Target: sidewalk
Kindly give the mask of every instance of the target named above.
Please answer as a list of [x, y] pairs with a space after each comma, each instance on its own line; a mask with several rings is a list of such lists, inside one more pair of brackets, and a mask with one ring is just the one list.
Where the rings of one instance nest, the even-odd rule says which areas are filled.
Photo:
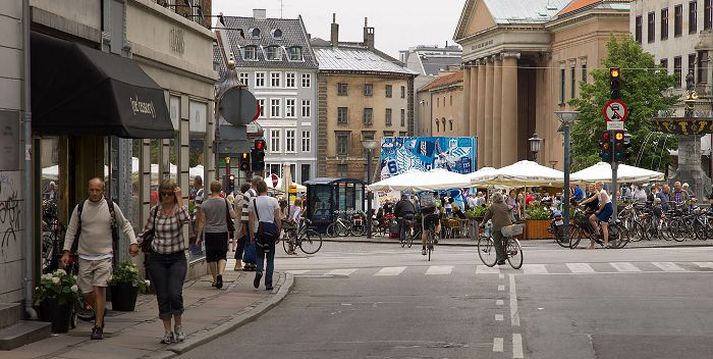
[[41, 341], [6, 352], [0, 352], [2, 359], [29, 358], [43, 358], [86, 359], [99, 357], [103, 359], [122, 358], [170, 358], [190, 350], [230, 331], [256, 318], [278, 304], [288, 293], [294, 282], [291, 274], [276, 272], [274, 289], [271, 293], [264, 290], [264, 283], [257, 291], [253, 286], [254, 272], [232, 272], [233, 260], [230, 259], [224, 279], [224, 290], [218, 290], [211, 287], [210, 275], [197, 280], [186, 282], [184, 289], [184, 299], [185, 311], [183, 317], [183, 324], [187, 337], [184, 343], [168, 345], [160, 344], [160, 338], [163, 334], [163, 327], [158, 317], [157, 303], [154, 295], [139, 295], [135, 312], [118, 312], [108, 311], [106, 316], [105, 339], [93, 341], [89, 339], [92, 323], [79, 321], [77, 328], [66, 334], [60, 334]]

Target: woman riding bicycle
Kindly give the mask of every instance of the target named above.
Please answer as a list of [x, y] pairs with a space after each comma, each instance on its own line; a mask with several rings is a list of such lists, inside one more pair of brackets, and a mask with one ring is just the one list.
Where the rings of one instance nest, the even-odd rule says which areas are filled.
[[504, 265], [506, 261], [505, 249], [503, 245], [503, 236], [500, 230], [504, 227], [512, 224], [511, 219], [511, 208], [505, 203], [502, 193], [497, 192], [492, 195], [493, 204], [489, 207], [484, 216], [481, 227], [484, 227], [488, 220], [492, 219], [492, 233], [494, 244], [496, 251], [496, 263], [499, 265]]
[[[599, 232], [597, 222], [600, 222], [604, 248], [609, 248], [608, 222], [613, 212], [613, 205], [610, 197], [604, 188], [602, 182], [597, 182], [595, 185], [595, 193], [589, 198], [579, 204], [586, 204], [597, 200], [599, 205], [595, 213], [592, 214], [589, 218], [590, 223], [594, 231], [594, 237]], [[589, 249], [594, 249], [596, 243], [593, 237], [591, 240], [591, 244]]]

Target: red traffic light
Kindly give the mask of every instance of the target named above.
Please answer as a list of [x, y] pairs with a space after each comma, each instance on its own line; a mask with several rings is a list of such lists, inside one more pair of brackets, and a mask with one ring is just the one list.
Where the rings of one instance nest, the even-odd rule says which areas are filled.
[[609, 132], [610, 131], [604, 131], [602, 134], [602, 142], [608, 142], [610, 141]]
[[255, 150], [260, 151], [264, 151], [266, 147], [266, 143], [265, 140], [259, 139], [255, 141], [255, 145], [254, 146]]
[[610, 77], [613, 78], [619, 78], [620, 76], [620, 69], [618, 68], [610, 68]]
[[231, 174], [232, 175], [229, 175], [228, 179], [229, 181], [233, 181], [235, 180], [235, 176]]

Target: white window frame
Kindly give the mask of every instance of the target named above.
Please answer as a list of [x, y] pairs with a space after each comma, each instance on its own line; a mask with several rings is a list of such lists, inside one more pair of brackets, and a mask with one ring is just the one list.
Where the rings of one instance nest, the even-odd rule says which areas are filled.
[[311, 100], [302, 100], [301, 107], [301, 112], [302, 118], [311, 118], [312, 108], [311, 104]]
[[189, 100], [189, 126], [190, 132], [195, 133], [207, 133], [207, 120], [208, 104], [206, 103], [193, 100]]
[[296, 73], [292, 72], [286, 72], [285, 75], [285, 88], [297, 88], [297, 84], [296, 80], [297, 78]]
[[285, 129], [285, 153], [295, 153], [296, 151], [296, 130], [294, 129]]
[[274, 129], [274, 128], [269, 130], [270, 136], [270, 153], [281, 153], [281, 129]]
[[311, 74], [309, 73], [303, 73], [301, 76], [301, 87], [304, 88], [311, 88], [312, 78]]
[[295, 98], [286, 98], [285, 101], [285, 116], [283, 117], [290, 118], [295, 118], [297, 117], [296, 106], [297, 103]]
[[260, 113], [259, 118], [266, 118], [265, 114], [266, 104], [266, 99], [264, 98], [257, 98], [256, 100], [260, 106]]
[[[258, 48], [255, 46], [251, 46], [253, 45], [249, 46], [246, 46], [241, 49], [243, 60], [248, 61], [258, 61]], [[254, 56], [253, 58], [248, 58], [246, 55], [246, 51], [247, 49], [251, 49], [255, 52], [253, 52]]]
[[302, 130], [301, 133], [301, 151], [304, 152], [311, 152], [311, 131], [309, 130]]
[[[267, 73], [263, 71], [259, 71], [255, 72], [255, 88], [264, 88], [266, 87], [266, 83]], [[260, 79], [262, 83], [260, 85]]]
[[273, 88], [281, 88], [282, 86], [282, 73], [280, 72], [270, 72], [270, 87]]
[[243, 85], [248, 86], [249, 86], [249, 73], [247, 72], [240, 72], [239, 75], [239, 80]]
[[282, 116], [282, 108], [281, 110], [282, 105], [281, 98], [271, 98], [270, 101], [270, 118], [281, 118]]

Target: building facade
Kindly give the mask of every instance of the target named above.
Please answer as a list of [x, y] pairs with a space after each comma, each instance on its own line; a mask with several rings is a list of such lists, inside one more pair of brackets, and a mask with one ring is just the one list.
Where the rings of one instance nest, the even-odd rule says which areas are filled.
[[[313, 39], [312, 43], [319, 66], [318, 85], [319, 112], [318, 119], [318, 174], [322, 177], [347, 177], [367, 180], [367, 153], [362, 144], [362, 140], [375, 140], [380, 143], [382, 137], [409, 136], [409, 129], [414, 127], [414, 103], [413, 81], [417, 73], [404, 67], [402, 63], [378, 50], [374, 47], [374, 28], [367, 25], [365, 21], [363, 42], [347, 42], [339, 41], [339, 26], [334, 18], [331, 27], [331, 40]], [[372, 152], [374, 167], [378, 162], [379, 150]], [[373, 176], [376, 171], [372, 168], [370, 172]]]
[[444, 73], [417, 91], [417, 131], [416, 136], [433, 136], [452, 137], [469, 136], [469, 125], [463, 114], [463, 71], [459, 70], [452, 73]]
[[464, 114], [467, 114], [470, 134], [478, 137], [478, 167], [490, 166], [502, 167], [523, 159], [534, 159], [534, 154], [529, 153], [528, 139], [535, 133], [544, 140], [537, 159], [541, 164], [562, 168], [563, 149], [561, 135], [557, 132], [559, 124], [552, 112], [570, 109], [568, 102], [579, 94], [580, 81], [591, 81], [587, 73], [601, 66], [601, 61], [606, 55], [606, 44], [611, 36], [628, 36], [629, 1], [580, 0], [536, 0], [525, 2], [514, 0], [467, 0], [454, 37], [463, 48], [464, 84]]
[[[301, 17], [294, 19], [267, 18], [265, 9], [255, 9], [252, 17], [225, 16], [226, 27], [231, 30], [216, 30], [219, 41], [218, 48], [221, 54], [221, 59], [225, 64], [232, 57], [235, 62], [239, 78], [255, 96], [261, 108], [261, 112], [257, 121], [264, 130], [264, 137], [268, 146], [265, 160], [266, 164], [266, 173], [282, 176], [282, 164], [289, 164], [292, 179], [300, 183], [315, 177], [317, 169], [316, 146], [317, 86], [317, 62]], [[240, 34], [237, 28], [243, 29], [244, 39]]]

